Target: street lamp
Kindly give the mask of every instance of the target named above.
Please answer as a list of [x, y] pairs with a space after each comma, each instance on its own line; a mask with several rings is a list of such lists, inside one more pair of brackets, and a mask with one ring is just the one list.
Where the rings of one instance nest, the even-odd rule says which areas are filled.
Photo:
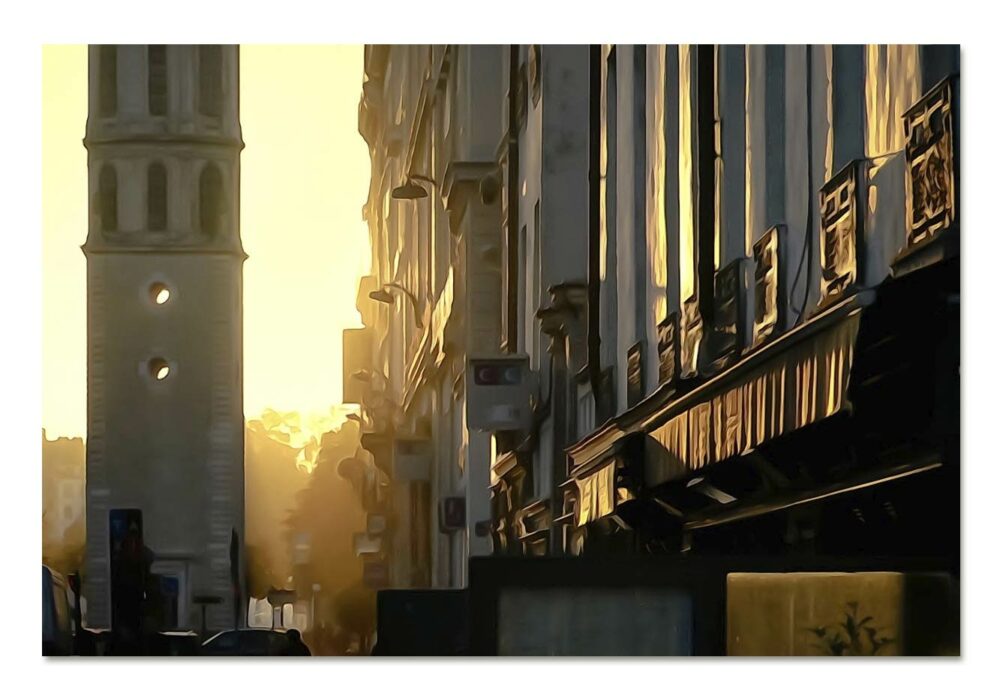
[[394, 304], [395, 298], [388, 290], [397, 290], [406, 296], [413, 306], [414, 312], [414, 320], [415, 326], [419, 329], [423, 329], [423, 325], [420, 315], [419, 304], [414, 294], [398, 283], [388, 283], [383, 285], [381, 289], [370, 291], [369, 296], [372, 300], [385, 304]]
[[389, 379], [379, 371], [375, 370], [357, 370], [351, 374], [351, 378], [366, 383], [373, 383], [375, 376], [381, 378], [384, 384], [389, 384]]
[[393, 199], [402, 200], [410, 200], [426, 198], [428, 194], [426, 189], [414, 181], [423, 181], [436, 186], [436, 182], [432, 179], [425, 176], [415, 174], [408, 176], [405, 184], [396, 187], [392, 190], [391, 195]]

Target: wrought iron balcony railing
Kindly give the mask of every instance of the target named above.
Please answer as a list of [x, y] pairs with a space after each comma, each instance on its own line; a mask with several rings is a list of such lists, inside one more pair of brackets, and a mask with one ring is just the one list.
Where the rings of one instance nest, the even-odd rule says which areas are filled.
[[866, 181], [863, 161], [853, 161], [832, 177], [820, 190], [820, 260], [821, 266], [820, 289], [820, 304], [825, 305], [845, 295], [853, 288], [859, 277], [859, 267], [858, 240], [863, 239], [863, 232], [865, 216], [863, 201], [866, 190]]
[[948, 78], [936, 85], [903, 115], [906, 142], [905, 150], [909, 199], [907, 244], [911, 247], [932, 238], [952, 225], [957, 218], [957, 169], [955, 165], [956, 146], [955, 141], [955, 92], [956, 78]]
[[759, 239], [753, 244], [753, 254], [755, 263], [754, 278], [754, 303], [753, 346], [761, 344], [780, 331], [784, 323], [784, 303], [782, 299], [781, 275], [782, 271], [781, 254], [784, 242], [784, 226], [773, 226]]
[[659, 369], [659, 384], [671, 384], [675, 383], [680, 373], [679, 334], [678, 317], [677, 313], [671, 313], [657, 326]]

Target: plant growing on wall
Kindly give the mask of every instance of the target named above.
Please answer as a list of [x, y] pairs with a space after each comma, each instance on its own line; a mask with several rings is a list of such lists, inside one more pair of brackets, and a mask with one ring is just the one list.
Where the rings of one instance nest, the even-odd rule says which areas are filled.
[[824, 655], [839, 656], [870, 656], [877, 655], [887, 645], [894, 642], [894, 638], [879, 634], [881, 630], [871, 625], [873, 617], [869, 615], [859, 618], [857, 601], [847, 603], [843, 621], [837, 624], [813, 627], [806, 629], [819, 639], [819, 643], [814, 643], [814, 647], [822, 651]]

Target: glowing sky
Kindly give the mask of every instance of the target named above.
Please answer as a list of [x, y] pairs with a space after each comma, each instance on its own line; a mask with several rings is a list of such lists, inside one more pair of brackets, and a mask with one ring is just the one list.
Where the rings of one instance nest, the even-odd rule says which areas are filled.
[[[341, 400], [342, 328], [361, 325], [354, 305], [358, 278], [369, 268], [368, 236], [360, 212], [368, 193], [369, 165], [367, 147], [357, 131], [357, 109], [363, 74], [362, 46], [242, 46], [241, 51], [241, 120], [246, 148], [242, 153], [241, 234], [249, 258], [244, 267], [245, 412], [250, 419], [269, 406], [281, 410], [324, 411]], [[86, 238], [87, 172], [83, 140], [86, 118], [87, 55], [86, 46], [44, 46], [43, 51], [43, 252], [43, 424], [49, 436], [86, 434], [86, 346], [85, 259], [79, 248]]]

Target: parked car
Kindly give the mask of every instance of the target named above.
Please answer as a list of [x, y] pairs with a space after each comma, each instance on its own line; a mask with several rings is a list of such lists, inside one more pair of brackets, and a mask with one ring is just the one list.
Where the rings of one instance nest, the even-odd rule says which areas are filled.
[[42, 606], [43, 634], [42, 652], [43, 656], [71, 655], [73, 651], [73, 629], [68, 596], [68, 583], [62, 575], [43, 565], [42, 572]]
[[286, 631], [278, 629], [241, 629], [223, 631], [204, 642], [201, 647], [201, 654], [211, 656], [278, 656], [290, 654], [291, 644]]
[[162, 631], [151, 637], [148, 642], [148, 654], [154, 656], [195, 656], [201, 654], [201, 640], [197, 633], [190, 631]]
[[113, 654], [112, 646], [113, 638], [112, 632], [108, 629], [96, 629], [84, 627], [79, 632], [76, 637], [76, 646], [74, 654], [86, 656], [104, 656]]

